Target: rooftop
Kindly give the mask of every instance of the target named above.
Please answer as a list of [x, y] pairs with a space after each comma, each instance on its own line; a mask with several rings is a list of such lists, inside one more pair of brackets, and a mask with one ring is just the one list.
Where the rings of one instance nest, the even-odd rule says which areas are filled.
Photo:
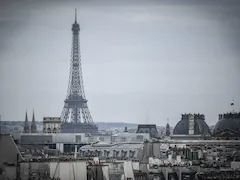
[[81, 149], [94, 149], [92, 148], [97, 149], [122, 149], [126, 150], [124, 149], [138, 149], [143, 147], [144, 145], [141, 143], [117, 143], [113, 144], [109, 143], [110, 144], [96, 143], [98, 144], [86, 145], [81, 147]]

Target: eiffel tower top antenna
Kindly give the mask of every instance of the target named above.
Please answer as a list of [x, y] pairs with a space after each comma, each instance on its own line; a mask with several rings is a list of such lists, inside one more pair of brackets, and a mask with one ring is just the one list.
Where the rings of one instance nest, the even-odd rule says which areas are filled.
[[77, 23], [77, 9], [75, 9], [75, 23]]

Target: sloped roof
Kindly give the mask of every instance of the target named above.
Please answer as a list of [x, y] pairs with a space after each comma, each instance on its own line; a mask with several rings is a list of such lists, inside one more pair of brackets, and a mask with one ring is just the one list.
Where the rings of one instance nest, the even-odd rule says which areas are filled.
[[213, 133], [214, 131], [214, 133], [219, 132], [225, 129], [231, 129], [231, 130], [236, 132], [239, 133], [240, 133], [240, 117], [238, 116], [229, 116], [231, 117], [226, 117], [218, 121], [216, 125], [215, 126]]
[[17, 153], [19, 156], [19, 160], [21, 161], [23, 159], [21, 154], [11, 135], [7, 134], [0, 134], [0, 166], [5, 162], [12, 163], [16, 163], [17, 161]]

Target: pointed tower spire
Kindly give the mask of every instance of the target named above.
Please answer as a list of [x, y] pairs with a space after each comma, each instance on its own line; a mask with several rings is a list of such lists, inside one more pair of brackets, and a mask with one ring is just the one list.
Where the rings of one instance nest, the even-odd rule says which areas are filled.
[[77, 9], [75, 9], [75, 23], [77, 23]]
[[165, 136], [170, 136], [171, 131], [170, 133], [170, 131], [169, 118], [167, 118], [167, 123], [165, 131]]
[[29, 126], [28, 122], [27, 109], [26, 111], [25, 120], [24, 129], [24, 133], [29, 133]]
[[34, 109], [33, 110], [33, 114], [31, 126], [31, 133], [36, 133], [36, 124], [35, 120]]
[[34, 110], [33, 108], [33, 113], [32, 122], [35, 122], [35, 119]]

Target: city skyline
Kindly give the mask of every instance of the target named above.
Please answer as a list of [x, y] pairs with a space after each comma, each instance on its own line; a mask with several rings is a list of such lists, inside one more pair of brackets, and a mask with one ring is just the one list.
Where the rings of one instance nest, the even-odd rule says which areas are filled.
[[222, 1], [181, 1], [158, 2], [152, 1], [105, 1], [99, 2], [71, 1], [67, 4], [63, 1], [49, 1], [35, 2], [26, 0], [21, 2], [15, 1], [1, 1], [0, 12], [0, 112], [3, 120], [24, 120], [26, 109], [30, 110], [35, 109], [36, 120], [41, 120], [45, 116], [60, 116], [68, 82], [71, 50], [71, 26], [74, 21], [74, 9], [78, 8], [78, 20], [80, 24], [80, 48], [82, 60], [84, 87], [89, 106], [94, 122], [105, 121], [115, 122], [148, 123], [164, 126], [169, 118], [170, 125], [174, 126], [180, 119], [182, 113], [202, 113], [206, 115], [206, 121], [209, 126], [217, 123], [219, 113], [230, 112], [232, 109], [230, 105], [234, 95], [235, 99], [235, 111], [240, 111], [240, 83], [238, 79], [240, 75], [239, 43], [240, 15], [240, 3], [236, 1], [229, 3]]

